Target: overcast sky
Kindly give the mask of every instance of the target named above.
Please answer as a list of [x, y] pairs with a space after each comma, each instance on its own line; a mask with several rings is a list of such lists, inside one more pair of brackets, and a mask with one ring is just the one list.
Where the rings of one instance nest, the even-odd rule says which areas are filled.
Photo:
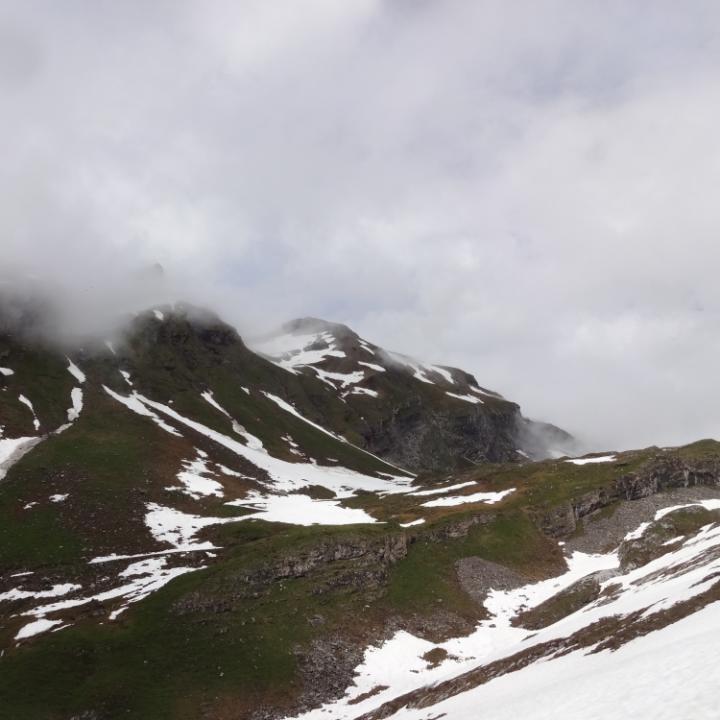
[[720, 434], [720, 4], [714, 1], [464, 0], [83, 0], [1, 0], [0, 5], [0, 248], [4, 273], [31, 274], [56, 287], [74, 309], [116, 308], [138, 300], [128, 279], [152, 262], [163, 263], [173, 293], [212, 306], [249, 334], [296, 315], [313, 315], [347, 323], [373, 342], [432, 361], [460, 365], [520, 404], [528, 416], [554, 421], [599, 448], [678, 443]]

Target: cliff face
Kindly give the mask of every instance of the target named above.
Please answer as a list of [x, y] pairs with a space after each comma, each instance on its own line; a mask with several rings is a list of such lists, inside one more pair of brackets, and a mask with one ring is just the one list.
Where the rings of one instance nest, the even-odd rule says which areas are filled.
[[717, 458], [699, 459], [685, 459], [676, 455], [664, 456], [660, 455], [638, 470], [622, 476], [609, 482], [604, 486], [583, 494], [576, 498], [556, 506], [544, 513], [536, 514], [536, 521], [544, 533], [556, 538], [566, 538], [574, 533], [582, 519], [619, 501], [626, 500], [631, 501], [649, 497], [663, 491], [681, 488], [690, 488], [699, 486], [720, 487], [720, 462]]
[[465, 407], [445, 402], [432, 404], [421, 394], [407, 396], [397, 405], [379, 409], [377, 419], [369, 424], [363, 436], [370, 451], [396, 464], [410, 469], [441, 472], [486, 462], [510, 462], [518, 459], [517, 430], [520, 414], [519, 408], [511, 402], [497, 403], [490, 407], [480, 406]]

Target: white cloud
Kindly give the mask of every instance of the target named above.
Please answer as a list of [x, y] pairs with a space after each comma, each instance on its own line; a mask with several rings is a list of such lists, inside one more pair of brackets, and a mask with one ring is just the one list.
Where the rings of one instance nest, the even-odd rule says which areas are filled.
[[0, 117], [0, 130], [8, 144], [0, 169], [0, 246], [6, 266], [50, 277], [71, 295], [106, 297], [106, 302], [74, 302], [71, 307], [116, 308], [127, 291], [124, 276], [158, 260], [188, 300], [210, 303], [249, 331], [293, 315], [315, 314], [347, 322], [377, 342], [436, 361], [458, 363], [523, 405], [526, 411], [577, 431], [599, 447], [678, 442], [720, 432], [720, 394], [712, 380], [718, 361], [718, 207], [720, 99], [716, 81], [720, 9], [712, 2], [634, 4], [625, 2], [404, 2], [396, 0], [99, 3], [78, 1], [68, 4], [10, 2], [0, 29], [0, 85], [9, 101]]

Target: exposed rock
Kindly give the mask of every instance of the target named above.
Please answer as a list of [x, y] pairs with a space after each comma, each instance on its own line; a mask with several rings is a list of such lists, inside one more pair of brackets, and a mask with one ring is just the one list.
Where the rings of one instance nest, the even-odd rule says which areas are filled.
[[662, 492], [655, 495], [630, 501], [618, 501], [614, 506], [611, 513], [592, 513], [582, 519], [582, 531], [566, 541], [565, 550], [569, 552], [578, 551], [588, 553], [598, 553], [609, 552], [618, 546], [626, 535], [637, 528], [641, 523], [652, 521], [657, 511], [662, 508], [694, 502], [703, 499], [720, 497], [720, 487], [681, 488]]
[[329, 697], [342, 697], [352, 680], [354, 670], [362, 661], [365, 648], [357, 643], [336, 637], [313, 641], [309, 647], [296, 651], [300, 676], [302, 683], [302, 690], [298, 699], [297, 711], [304, 712], [320, 705]]
[[542, 513], [536, 514], [535, 519], [538, 525], [547, 535], [557, 538], [566, 538], [576, 532], [578, 521], [619, 500], [627, 500], [632, 501], [648, 497], [667, 489], [703, 486], [720, 487], [720, 462], [716, 460], [687, 460], [677, 456], [659, 455], [638, 471], [624, 475], [602, 487], [594, 490]]
[[467, 557], [457, 561], [455, 567], [460, 584], [464, 591], [480, 604], [482, 604], [491, 590], [509, 590], [526, 584], [528, 579], [504, 566], [478, 557]]
[[658, 520], [651, 522], [638, 537], [634, 537], [623, 541], [618, 550], [620, 565], [623, 572], [627, 572], [648, 563], [652, 560], [676, 549], [677, 545], [669, 542], [678, 537], [683, 537], [688, 534], [697, 532], [699, 528], [705, 525], [718, 522], [720, 518], [720, 512], [708, 510], [701, 506], [692, 506], [669, 513]]

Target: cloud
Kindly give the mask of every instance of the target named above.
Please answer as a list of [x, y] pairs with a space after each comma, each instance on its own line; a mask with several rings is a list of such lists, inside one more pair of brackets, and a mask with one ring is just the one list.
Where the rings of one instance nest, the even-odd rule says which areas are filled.
[[80, 324], [98, 325], [109, 312], [138, 303], [135, 274], [155, 262], [163, 263], [169, 281], [162, 293], [211, 305], [250, 334], [294, 315], [315, 315], [346, 322], [376, 343], [432, 360], [460, 365], [523, 405], [526, 412], [577, 432], [596, 448], [682, 442], [720, 433], [720, 391], [712, 380], [718, 363], [718, 285], [720, 208], [713, 193], [720, 179], [718, 67], [720, 12], [715, 2], [637, 4], [562, 0], [475, 3], [373, 0], [110, 2], [8, 2], [0, 24], [0, 89], [6, 99], [0, 123], [6, 147], [0, 169], [2, 274], [32, 275], [51, 285]]

